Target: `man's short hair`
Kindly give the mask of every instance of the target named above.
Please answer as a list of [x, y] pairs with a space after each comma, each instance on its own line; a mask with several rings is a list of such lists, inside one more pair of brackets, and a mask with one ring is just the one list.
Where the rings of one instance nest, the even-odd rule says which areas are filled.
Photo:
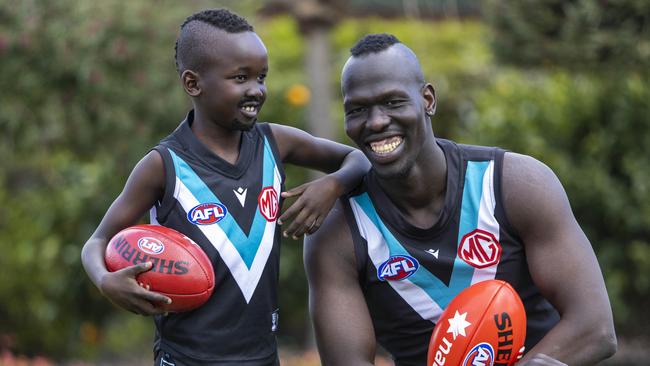
[[203, 23], [229, 33], [253, 32], [254, 28], [242, 17], [226, 9], [208, 9], [196, 13], [190, 16], [184, 21], [180, 27], [180, 33], [175, 45], [175, 60], [177, 69], [180, 73], [189, 68], [196, 68], [200, 64], [200, 60], [196, 60], [197, 50], [201, 50], [202, 44], [201, 39], [206, 27], [196, 26], [198, 22]]
[[385, 33], [379, 34], [370, 34], [365, 36], [358, 41], [350, 50], [353, 57], [358, 57], [366, 54], [373, 53], [377, 53], [382, 51], [386, 49], [395, 44], [401, 43], [398, 38], [391, 34]]

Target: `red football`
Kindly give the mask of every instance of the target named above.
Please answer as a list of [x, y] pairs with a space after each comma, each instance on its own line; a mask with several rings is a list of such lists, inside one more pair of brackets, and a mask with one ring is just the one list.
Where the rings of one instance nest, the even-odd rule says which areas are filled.
[[473, 285], [460, 292], [449, 304], [441, 316], [433, 331], [429, 346], [427, 366], [454, 365], [470, 366], [477, 365], [511, 366], [517, 362], [517, 357], [523, 350], [526, 328], [526, 316], [524, 306], [515, 290], [506, 282], [499, 280], [487, 280]]
[[166, 295], [172, 299], [172, 304], [155, 304], [168, 311], [177, 312], [187, 311], [197, 308], [207, 301], [213, 292], [215, 280], [214, 273], [210, 260], [202, 249], [192, 240], [175, 230], [161, 226], [153, 225], [135, 225], [119, 232], [108, 243], [105, 254], [105, 262], [108, 270], [113, 271], [144, 262], [152, 262], [152, 269], [138, 275], [137, 281], [149, 286], [150, 290]]

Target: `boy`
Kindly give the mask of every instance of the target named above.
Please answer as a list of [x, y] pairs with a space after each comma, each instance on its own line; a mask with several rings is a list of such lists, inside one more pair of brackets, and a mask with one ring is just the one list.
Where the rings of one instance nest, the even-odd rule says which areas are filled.
[[[176, 62], [184, 90], [192, 98], [193, 108], [178, 128], [151, 151], [135, 166], [122, 191], [82, 250], [82, 262], [90, 278], [105, 296], [120, 307], [141, 315], [155, 315], [156, 333], [154, 348], [156, 365], [218, 364], [223, 365], [274, 365], [278, 363], [275, 335], [278, 317], [277, 294], [280, 232], [276, 224], [296, 215], [284, 234], [296, 237], [316, 230], [338, 197], [356, 185], [369, 166], [362, 154], [344, 145], [313, 137], [302, 131], [287, 126], [255, 123], [266, 96], [265, 79], [268, 68], [266, 47], [246, 20], [224, 9], [203, 11], [191, 16], [183, 23], [176, 46]], [[200, 308], [190, 312], [164, 315], [154, 304], [171, 301], [166, 297], [137, 285], [136, 274], [150, 269], [151, 263], [144, 263], [111, 273], [106, 270], [103, 255], [108, 240], [120, 230], [136, 223], [151, 208], [152, 221], [179, 231], [196, 241], [208, 255], [214, 266], [216, 282], [213, 296]], [[279, 195], [283, 187], [283, 161], [332, 173], [282, 195], [300, 195], [297, 201], [278, 219]], [[192, 222], [187, 213], [205, 203], [219, 203], [226, 208], [222, 221], [208, 225]]]

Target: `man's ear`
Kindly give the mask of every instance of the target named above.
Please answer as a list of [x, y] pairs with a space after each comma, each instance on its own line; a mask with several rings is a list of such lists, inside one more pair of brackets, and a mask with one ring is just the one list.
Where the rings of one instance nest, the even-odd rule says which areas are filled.
[[184, 70], [181, 75], [181, 81], [184, 89], [187, 94], [192, 97], [198, 97], [201, 93], [201, 89], [199, 85], [199, 74], [191, 70]]
[[422, 95], [425, 101], [425, 111], [428, 116], [432, 116], [435, 114], [437, 103], [437, 99], [435, 94], [435, 90], [432, 84], [426, 83], [422, 89]]

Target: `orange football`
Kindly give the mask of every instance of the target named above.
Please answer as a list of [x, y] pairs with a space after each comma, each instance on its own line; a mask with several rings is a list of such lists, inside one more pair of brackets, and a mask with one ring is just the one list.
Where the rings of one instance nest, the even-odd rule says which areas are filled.
[[518, 355], [523, 351], [526, 333], [526, 316], [524, 306], [515, 290], [506, 282], [499, 280], [487, 280], [473, 285], [460, 292], [449, 304], [441, 316], [433, 331], [429, 346], [427, 366], [457, 365], [468, 366], [484, 365], [489, 366], [510, 366], [516, 364]]

